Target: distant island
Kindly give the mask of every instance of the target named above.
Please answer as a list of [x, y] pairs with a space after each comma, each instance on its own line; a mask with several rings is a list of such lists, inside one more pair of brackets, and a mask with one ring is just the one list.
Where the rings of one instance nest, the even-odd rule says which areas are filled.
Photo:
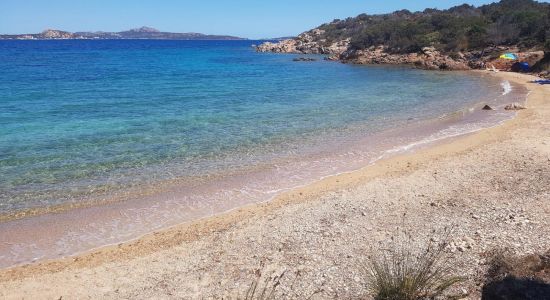
[[163, 40], [246, 40], [245, 38], [223, 35], [209, 35], [198, 33], [182, 33], [162, 32], [154, 28], [143, 26], [145, 27], [118, 32], [105, 32], [101, 31], [95, 32], [75, 32], [73, 33], [65, 31], [52, 29], [47, 29], [40, 33], [32, 34], [0, 35], [0, 40], [56, 40], [79, 39], [95, 40], [96, 39], [110, 40], [117, 39], [140, 39]]

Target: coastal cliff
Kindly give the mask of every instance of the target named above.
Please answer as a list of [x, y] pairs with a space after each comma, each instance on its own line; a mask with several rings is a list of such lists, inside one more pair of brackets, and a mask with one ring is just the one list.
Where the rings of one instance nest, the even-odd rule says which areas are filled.
[[510, 70], [515, 62], [498, 59], [501, 54], [509, 52], [517, 53], [519, 60], [527, 62], [531, 67], [544, 58], [546, 52], [550, 51], [550, 4], [527, 0], [504, 0], [496, 3], [479, 7], [464, 5], [444, 10], [427, 9], [422, 12], [410, 12], [405, 10], [383, 15], [370, 15], [362, 14], [354, 18], [333, 21], [301, 34], [295, 38], [276, 42], [266, 42], [255, 48], [259, 52], [314, 54], [327, 55], [327, 59], [356, 64], [403, 64], [425, 69], [458, 70], [480, 69], [488, 67], [506, 70]]

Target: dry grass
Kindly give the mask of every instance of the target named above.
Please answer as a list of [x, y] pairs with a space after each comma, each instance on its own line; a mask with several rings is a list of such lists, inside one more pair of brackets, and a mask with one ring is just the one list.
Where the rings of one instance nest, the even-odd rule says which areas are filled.
[[256, 278], [252, 283], [244, 295], [238, 298], [240, 300], [262, 300], [285, 299], [301, 299], [308, 300], [323, 292], [323, 289], [318, 289], [311, 293], [304, 295], [304, 291], [298, 290], [295, 287], [296, 282], [300, 279], [301, 274], [298, 270], [297, 272], [288, 274], [290, 272], [284, 271], [278, 275], [273, 275], [263, 278], [261, 270], [256, 270]]
[[[448, 232], [443, 242], [432, 242], [431, 238], [425, 248], [417, 253], [411, 249], [412, 237], [404, 232], [407, 238], [396, 241], [385, 251], [378, 251], [370, 258], [367, 266], [368, 288], [376, 300], [408, 300], [431, 299], [445, 295], [449, 288], [463, 280], [463, 278], [452, 276], [451, 265], [448, 261], [448, 257], [444, 251], [448, 238]], [[447, 294], [446, 298], [456, 298]]]
[[275, 292], [277, 288], [281, 283], [281, 280], [284, 276], [286, 272], [285, 272], [272, 278], [267, 278], [262, 281], [260, 277], [259, 277], [254, 281], [246, 292], [245, 296], [241, 300], [268, 300], [275, 299]]

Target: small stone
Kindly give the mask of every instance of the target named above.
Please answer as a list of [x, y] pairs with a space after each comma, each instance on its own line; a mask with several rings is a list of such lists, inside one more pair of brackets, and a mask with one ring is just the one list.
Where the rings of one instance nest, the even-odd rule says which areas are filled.
[[468, 237], [466, 237], [462, 240], [464, 241], [464, 246], [468, 249], [472, 249], [475, 244], [475, 242], [472, 238]]
[[495, 110], [493, 108], [488, 105], [486, 105], [481, 109], [484, 110]]
[[454, 242], [450, 242], [452, 243], [448, 243], [450, 244], [447, 246], [449, 251], [452, 253], [456, 252], [457, 248], [456, 244]]
[[508, 104], [505, 108], [505, 110], [521, 110], [526, 109], [526, 108], [518, 103], [511, 103], [513, 104]]

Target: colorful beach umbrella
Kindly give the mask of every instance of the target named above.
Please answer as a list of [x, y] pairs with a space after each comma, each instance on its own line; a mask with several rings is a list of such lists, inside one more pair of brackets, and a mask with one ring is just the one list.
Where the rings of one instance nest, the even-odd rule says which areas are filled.
[[519, 58], [514, 54], [512, 53], [506, 53], [502, 55], [501, 54], [500, 58], [504, 59], [515, 60]]

